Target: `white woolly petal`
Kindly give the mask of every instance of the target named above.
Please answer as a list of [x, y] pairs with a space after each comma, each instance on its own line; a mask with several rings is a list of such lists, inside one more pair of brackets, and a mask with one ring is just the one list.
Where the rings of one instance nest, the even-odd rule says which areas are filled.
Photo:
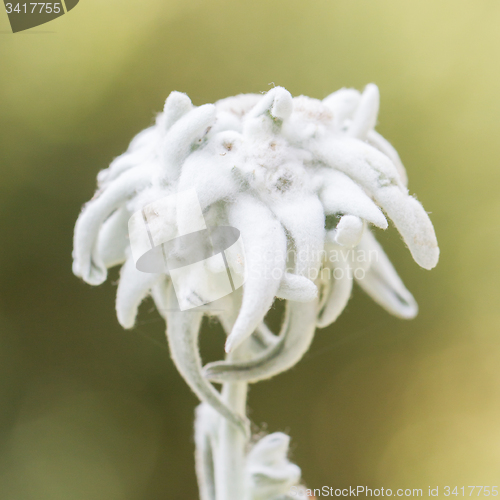
[[344, 131], [346, 120], [352, 118], [361, 98], [360, 92], [354, 89], [347, 89], [343, 88], [331, 94], [323, 100], [323, 103], [333, 111], [333, 118], [336, 131]]
[[108, 168], [99, 172], [97, 178], [99, 188], [105, 188], [113, 181], [126, 172], [134, 168], [141, 169], [156, 162], [154, 152], [148, 148], [142, 148], [134, 152], [127, 151], [113, 160]]
[[241, 133], [243, 129], [241, 118], [240, 118], [233, 113], [222, 111], [217, 110], [217, 118], [215, 123], [207, 135], [209, 137], [213, 137], [214, 135], [224, 131], [236, 131]]
[[396, 168], [399, 174], [401, 181], [405, 187], [408, 185], [408, 179], [405, 167], [404, 166], [397, 151], [384, 137], [374, 130], [371, 130], [368, 134], [367, 139], [368, 143], [386, 155], [392, 161]]
[[207, 403], [221, 415], [237, 426], [247, 435], [249, 434], [249, 425], [246, 417], [237, 414], [225, 405], [219, 393], [203, 376], [198, 344], [198, 337], [203, 312], [197, 310], [185, 311], [179, 311], [176, 296], [170, 282], [165, 289], [157, 290], [163, 297], [164, 306], [161, 308], [165, 311], [167, 318], [167, 335], [172, 359], [181, 375], [201, 401]]
[[358, 248], [358, 253], [362, 252], [361, 257], [369, 261], [369, 265], [368, 269], [356, 274], [357, 278], [356, 281], [373, 299], [376, 302], [392, 314], [403, 319], [412, 319], [418, 314], [418, 306], [413, 296], [406, 288], [380, 245], [370, 231], [366, 231]]
[[323, 248], [325, 232], [325, 218], [322, 204], [316, 195], [308, 195], [297, 198], [290, 198], [285, 201], [276, 202], [271, 206], [273, 211], [286, 229], [293, 240], [296, 254], [296, 266], [295, 273], [313, 279], [317, 278], [318, 270], [320, 265]]
[[293, 109], [293, 100], [291, 94], [285, 89], [281, 87], [276, 87], [274, 101], [273, 105], [270, 111], [272, 116], [281, 120], [285, 120], [289, 118], [292, 113]]
[[335, 232], [335, 242], [340, 245], [351, 248], [357, 245], [361, 239], [365, 226], [362, 220], [358, 217], [351, 215], [346, 215], [342, 217], [337, 225]]
[[324, 186], [320, 192], [320, 199], [324, 208], [325, 214], [329, 215], [334, 214], [350, 214], [355, 215], [385, 230], [388, 225], [386, 218], [381, 211], [360, 186], [359, 186], [344, 173], [329, 169], [321, 169], [320, 174]]
[[249, 467], [264, 465], [272, 466], [277, 465], [288, 459], [287, 458], [290, 440], [289, 436], [281, 432], [277, 432], [268, 435], [259, 440], [253, 447], [248, 454], [247, 460]]
[[[236, 195], [239, 190], [239, 186], [231, 170], [243, 161], [241, 157], [241, 151], [242, 136], [236, 132], [226, 131], [216, 135], [205, 148], [194, 152], [188, 157], [183, 166], [178, 185], [178, 192], [195, 188], [202, 210], [223, 198]], [[179, 221], [179, 227], [183, 227], [183, 223]]]
[[303, 356], [308, 349], [314, 337], [318, 304], [318, 299], [307, 303], [291, 302], [287, 303], [286, 315], [279, 341], [263, 352], [246, 362], [216, 362], [207, 364], [204, 368], [205, 377], [215, 382], [236, 381], [245, 381], [253, 383], [270, 378], [294, 366]]
[[225, 112], [230, 113], [240, 119], [241, 119], [261, 100], [262, 96], [261, 94], [239, 94], [239, 95], [228, 97], [215, 102], [218, 112]]
[[171, 126], [165, 137], [163, 144], [163, 157], [166, 164], [165, 167], [168, 175], [174, 178], [176, 178], [184, 161], [191, 152], [192, 146], [203, 137], [207, 130], [215, 122], [216, 112], [216, 107], [212, 104], [207, 104], [193, 109]]
[[245, 260], [246, 280], [244, 286], [242, 305], [238, 318], [231, 333], [226, 341], [226, 353], [236, 347], [251, 334], [270, 308], [279, 286], [284, 271], [286, 250], [286, 238], [280, 224], [265, 205], [249, 195], [241, 194], [229, 208], [228, 220], [230, 224], [240, 230], [245, 252]]
[[340, 137], [311, 143], [311, 148], [318, 158], [330, 166], [346, 174], [363, 187], [372, 192], [376, 191], [383, 187], [390, 185], [397, 185], [404, 191], [404, 187], [400, 182], [399, 176], [396, 168], [389, 158], [371, 146], [364, 142], [354, 138], [344, 137]]
[[160, 129], [165, 132], [169, 130], [173, 124], [194, 108], [189, 97], [184, 93], [172, 91], [166, 100], [163, 113], [158, 118], [157, 123]]
[[126, 152], [114, 159], [111, 163], [109, 167], [99, 172], [97, 178], [99, 187], [103, 188], [126, 171], [135, 167], [143, 167], [153, 163], [158, 163], [157, 149], [161, 138], [160, 132], [158, 126], [151, 126], [140, 132], [133, 138]]
[[254, 118], [268, 111], [269, 111], [272, 117], [283, 120], [287, 119], [291, 114], [293, 110], [293, 100], [291, 95], [285, 88], [278, 86], [268, 91], [254, 107], [248, 113], [247, 118]]
[[360, 98], [359, 104], [354, 113], [352, 121], [348, 128], [347, 133], [349, 136], [358, 138], [362, 140], [366, 140], [369, 131], [374, 129], [376, 123], [379, 110], [380, 96], [378, 87], [374, 84], [368, 84]]
[[316, 153], [327, 163], [335, 168], [344, 172], [372, 193], [375, 199], [393, 221], [409, 248], [413, 257], [418, 264], [426, 269], [432, 269], [437, 263], [439, 256], [439, 250], [433, 226], [427, 214], [420, 203], [415, 199], [408, 195], [392, 162], [386, 156], [367, 144], [357, 140], [345, 139], [319, 143], [315, 146]]
[[293, 112], [289, 119], [283, 122], [281, 130], [282, 136], [288, 140], [290, 144], [305, 144], [312, 138], [323, 137], [335, 131], [334, 122], [334, 115], [329, 107], [325, 105], [322, 101], [304, 96], [293, 97]]
[[317, 286], [309, 279], [299, 275], [289, 273], [285, 273], [276, 296], [279, 298], [299, 302], [308, 302], [317, 297], [318, 293]]
[[170, 279], [169, 275], [163, 275], [160, 279], [154, 283], [152, 287], [150, 292], [158, 312], [163, 319], [167, 320], [166, 297]]
[[291, 487], [299, 483], [301, 475], [301, 471], [298, 466], [290, 462], [287, 458], [290, 438], [284, 433], [277, 432], [266, 436], [259, 441], [255, 445], [248, 454], [246, 470], [252, 499], [270, 499], [285, 498]]
[[329, 244], [327, 248], [328, 267], [323, 268], [321, 276], [326, 285], [325, 296], [326, 300], [318, 316], [317, 325], [320, 328], [325, 328], [335, 321], [345, 308], [351, 296], [353, 283], [352, 264], [355, 250], [349, 249], [349, 250], [339, 246]]
[[377, 199], [388, 215], [393, 221], [408, 247], [415, 261], [422, 267], [429, 270], [436, 266], [439, 258], [439, 250], [433, 226], [426, 212], [421, 204], [413, 197], [404, 195], [397, 187], [393, 186], [382, 189], [377, 195]]
[[131, 141], [127, 150], [129, 152], [135, 152], [142, 149], [151, 149], [151, 146], [155, 145], [157, 140], [159, 137], [159, 132], [156, 126], [150, 126], [137, 134]]
[[120, 278], [117, 291], [116, 300], [116, 309], [118, 320], [122, 327], [128, 329], [133, 327], [135, 322], [139, 306], [149, 293], [152, 287], [159, 281], [162, 276], [161, 274], [144, 273], [136, 269], [133, 259], [130, 256], [120, 270]]
[[97, 285], [105, 281], [107, 274], [106, 267], [95, 250], [97, 237], [101, 225], [111, 213], [122, 205], [127, 199], [150, 183], [155, 171], [152, 167], [144, 169], [132, 169], [121, 176], [96, 197], [85, 205], [76, 223], [74, 236], [73, 263], [73, 272], [90, 284]]
[[128, 228], [128, 221], [131, 215], [126, 207], [121, 207], [106, 220], [102, 226], [98, 236], [97, 247], [97, 252], [105, 267], [108, 268], [121, 264], [126, 261], [126, 249], [129, 245]]
[[246, 137], [253, 141], [258, 143], [266, 140], [277, 132], [290, 116], [293, 109], [293, 100], [289, 92], [281, 87], [275, 87], [262, 97], [258, 103], [248, 112], [244, 118], [243, 125], [243, 132]]
[[[240, 288], [232, 293], [224, 297], [213, 302], [209, 305], [210, 309], [206, 314], [216, 316], [227, 335], [229, 335], [237, 319], [239, 311], [241, 307], [242, 289]], [[238, 359], [249, 359], [253, 355], [261, 352], [272, 345], [277, 341], [278, 337], [271, 332], [267, 327], [264, 322], [261, 322], [253, 333], [251, 337], [244, 342], [242, 347], [237, 351]]]

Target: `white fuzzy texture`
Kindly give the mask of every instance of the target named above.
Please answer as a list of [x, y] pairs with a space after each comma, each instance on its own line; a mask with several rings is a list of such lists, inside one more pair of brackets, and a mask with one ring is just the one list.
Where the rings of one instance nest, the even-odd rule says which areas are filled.
[[334, 239], [337, 244], [347, 247], [355, 247], [360, 241], [363, 234], [364, 224], [362, 220], [358, 217], [353, 215], [344, 215], [340, 220], [336, 227]]
[[396, 168], [398, 172], [400, 178], [404, 186], [408, 186], [408, 179], [406, 171], [404, 166], [396, 150], [384, 137], [374, 130], [371, 130], [367, 135], [367, 142], [376, 148], [383, 153], [392, 161]]
[[162, 128], [164, 131], [168, 131], [172, 126], [176, 122], [190, 111], [192, 110], [193, 106], [188, 96], [184, 93], [173, 91], [166, 100], [163, 112], [159, 117], [158, 122], [158, 126]]
[[219, 200], [229, 198], [238, 192], [238, 183], [233, 174], [233, 168], [237, 165], [242, 163], [242, 140], [241, 135], [233, 131], [219, 132], [205, 148], [193, 152], [185, 162], [178, 183], [178, 192], [194, 188], [197, 193], [202, 211]]
[[319, 174], [322, 183], [322, 187], [320, 191], [320, 199], [323, 205], [326, 215], [343, 214], [348, 214], [357, 216], [383, 229], [387, 228], [388, 224], [386, 219], [379, 207], [374, 203], [364, 190], [344, 173], [335, 170], [327, 169], [322, 169]]
[[259, 440], [249, 452], [246, 465], [247, 494], [245, 500], [257, 500], [278, 499], [285, 498], [291, 487], [299, 483], [301, 475], [301, 471], [299, 467], [288, 460], [288, 453], [290, 438], [286, 434], [279, 432], [268, 435]]
[[[321, 100], [300, 96], [293, 98], [287, 90], [277, 86], [265, 94], [238, 95], [196, 108], [185, 94], [172, 92], [154, 125], [135, 136], [127, 150], [98, 175], [98, 192], [79, 215], [74, 234], [73, 273], [94, 286], [106, 280], [107, 268], [123, 263], [116, 301], [118, 319], [126, 329], [133, 326], [140, 302], [151, 293], [161, 314], [167, 321], [167, 335], [173, 361], [186, 382], [205, 405], [198, 413], [196, 435], [198, 472], [203, 500], [233, 500], [238, 489], [236, 476], [231, 474], [231, 486], [223, 481], [226, 469], [244, 477], [240, 465], [243, 449], [230, 448], [237, 442], [244, 447], [249, 425], [243, 414], [246, 383], [267, 379], [293, 367], [309, 348], [316, 328], [329, 326], [339, 316], [351, 296], [353, 273], [358, 284], [379, 304], [401, 319], [414, 317], [418, 307], [368, 228], [371, 224], [385, 230], [391, 218], [417, 263], [428, 270], [438, 263], [439, 249], [432, 224], [422, 205], [407, 190], [407, 174], [398, 154], [388, 141], [375, 131], [379, 104], [379, 89], [371, 83], [362, 93], [352, 89], [342, 89]], [[176, 297], [168, 276], [140, 273], [126, 257], [130, 254], [126, 218], [153, 202], [176, 193], [195, 189], [207, 226], [231, 225], [239, 230], [245, 251], [227, 255], [238, 279], [245, 275], [244, 286], [223, 299], [182, 312], [176, 310], [179, 301], [201, 304], [209, 282], [227, 278], [221, 263], [210, 265], [203, 280], [193, 271], [179, 284]], [[300, 471], [286, 460], [287, 439], [274, 434], [260, 441], [247, 456], [246, 470], [248, 500], [284, 498], [290, 485], [297, 483]], [[203, 369], [198, 349], [198, 333], [204, 313], [218, 318], [228, 335], [226, 350], [232, 354], [224, 361], [211, 363]], [[179, 209], [169, 218], [158, 215], [154, 222], [161, 234], [175, 234], [193, 224], [191, 211]], [[278, 337], [269, 331], [263, 320], [276, 298], [287, 300], [285, 319]], [[209, 381], [224, 382], [224, 388], [220, 394]], [[208, 462], [221, 459], [216, 475]], [[340, 258], [332, 260], [323, 251], [335, 251]], [[361, 263], [353, 262], [352, 256], [370, 256]], [[333, 229], [329, 223], [338, 217], [338, 222]], [[212, 456], [216, 444], [217, 458]]]
[[177, 178], [181, 170], [182, 164], [191, 152], [191, 148], [207, 133], [209, 127], [215, 122], [216, 116], [216, 110], [214, 105], [208, 104], [195, 108], [173, 124], [167, 133], [163, 141], [163, 158], [166, 177]]
[[202, 367], [198, 347], [198, 333], [203, 315], [202, 311], [179, 311], [176, 297], [171, 284], [167, 284], [164, 290], [163, 303], [168, 325], [167, 334], [172, 358], [179, 372], [197, 396], [212, 407], [224, 417], [243, 431], [247, 436], [248, 432], [248, 421], [243, 415], [239, 415], [232, 411], [222, 400], [219, 393], [215, 389], [202, 375]]
[[263, 96], [259, 101], [248, 113], [247, 117], [251, 119], [259, 116], [266, 112], [270, 112], [273, 117], [283, 120], [288, 118], [291, 114], [293, 109], [292, 95], [285, 89], [279, 86], [272, 89]]
[[324, 285], [322, 300], [320, 304], [317, 325], [320, 328], [324, 328], [335, 322], [338, 317], [345, 308], [351, 296], [353, 284], [352, 260], [350, 257], [350, 251], [333, 243], [330, 243], [326, 245], [329, 253], [337, 257], [334, 262], [328, 261], [325, 264], [325, 268], [322, 272], [326, 279], [323, 279]]
[[379, 109], [380, 99], [379, 91], [377, 86], [373, 84], [369, 84], [365, 89], [361, 97], [358, 105], [353, 115], [352, 120], [348, 128], [347, 133], [350, 136], [365, 140], [370, 130], [374, 128], [376, 124]]
[[146, 273], [137, 270], [132, 258], [128, 258], [122, 267], [120, 273], [120, 280], [118, 286], [116, 298], [116, 310], [118, 320], [122, 327], [128, 329], [133, 327], [137, 316], [138, 308], [141, 303], [149, 294], [152, 288], [162, 277], [162, 275]]
[[396, 167], [388, 158], [377, 150], [365, 143], [361, 143], [355, 139], [345, 139], [330, 141], [319, 141], [313, 146], [319, 157], [326, 163], [332, 167], [342, 171], [372, 194], [374, 198], [393, 221], [409, 248], [413, 257], [418, 264], [426, 269], [431, 269], [437, 265], [439, 254], [439, 250], [433, 227], [427, 214], [420, 203], [408, 194], [399, 177]]
[[[392, 219], [418, 264], [429, 270], [436, 265], [439, 253], [433, 227], [421, 204], [406, 191], [406, 174], [395, 149], [375, 131], [379, 102], [378, 88], [370, 83], [362, 94], [352, 89], [342, 89], [321, 101], [303, 96], [294, 98], [282, 87], [273, 88], [266, 95], [250, 94], [227, 98], [216, 103], [195, 107], [184, 93], [173, 92], [166, 101], [164, 111], [157, 117], [156, 124], [142, 132], [132, 141], [128, 150], [99, 175], [100, 191], [83, 209], [75, 227], [73, 271], [90, 284], [99, 284], [105, 280], [108, 267], [123, 263], [127, 252], [126, 219], [128, 214], [163, 196], [194, 188], [205, 216], [214, 224], [230, 224], [240, 229], [245, 250], [245, 262], [238, 263], [246, 278], [241, 306], [226, 345], [228, 351], [237, 347], [258, 328], [275, 298], [306, 303], [314, 301], [317, 295], [315, 280], [320, 269], [324, 247], [333, 243], [346, 248], [357, 246], [369, 223], [384, 229], [388, 226], [382, 210]], [[397, 288], [392, 268], [379, 263], [368, 270], [364, 288], [393, 313], [405, 317], [413, 315], [417, 309], [407, 294], [388, 292], [389, 284]], [[117, 298], [117, 311], [123, 326], [132, 327], [139, 302], [149, 293], [154, 277], [135, 275], [127, 263], [123, 270]], [[327, 284], [315, 322], [322, 326], [329, 324], [340, 314], [350, 295], [351, 279], [339, 278]], [[182, 285], [183, 300], [199, 295], [203, 288], [194, 275]], [[176, 220], [164, 221], [169, 232], [189, 225], [189, 212], [179, 211]], [[340, 217], [336, 229], [325, 234], [325, 218], [328, 214]], [[347, 262], [329, 266], [332, 271], [348, 267]], [[223, 269], [210, 268], [215, 280]]]
[[337, 132], [346, 132], [348, 128], [346, 124], [347, 120], [351, 120], [359, 104], [361, 97], [360, 92], [354, 89], [347, 89], [343, 88], [331, 94], [322, 101], [333, 113], [333, 123]]
[[108, 216], [114, 211], [125, 204], [127, 200], [139, 190], [143, 189], [152, 182], [154, 170], [151, 166], [142, 170], [132, 169], [124, 173], [89, 202], [85, 206], [75, 226], [73, 258], [73, 272], [90, 284], [97, 285], [105, 281], [107, 273], [102, 257], [95, 251], [97, 238], [102, 225]]
[[135, 167], [139, 167], [143, 168], [148, 165], [154, 164], [158, 164], [158, 153], [157, 149], [161, 136], [159, 128], [155, 126], [144, 130], [133, 139], [127, 151], [113, 160], [108, 168], [99, 172], [97, 177], [99, 188], [104, 188], [125, 172]]
[[306, 276], [314, 276], [321, 263], [320, 259], [320, 255], [323, 248], [325, 229], [325, 219], [323, 207], [316, 195], [310, 195], [277, 203], [272, 206], [274, 212], [289, 234], [293, 243], [296, 255], [295, 268], [296, 274]]
[[97, 248], [97, 253], [100, 257], [105, 267], [108, 268], [124, 263], [126, 259], [126, 251], [129, 245], [128, 222], [131, 214], [126, 207], [122, 207], [117, 210], [104, 222], [98, 235]]
[[380, 245], [370, 231], [366, 231], [358, 247], [358, 251], [362, 251], [364, 256], [368, 256], [369, 258], [365, 274], [357, 282], [377, 303], [386, 309], [390, 313], [403, 319], [412, 319], [418, 314], [418, 306], [413, 296], [406, 288]]
[[226, 352], [236, 347], [250, 336], [270, 308], [278, 290], [285, 266], [286, 242], [284, 231], [269, 209], [265, 205], [246, 194], [241, 194], [229, 208], [229, 223], [240, 230], [245, 250], [246, 279], [240, 313], [226, 343]]
[[200, 496], [200, 500], [216, 500], [216, 487], [214, 473], [214, 451], [216, 443], [214, 442], [216, 434], [215, 430], [217, 422], [217, 417], [212, 407], [208, 404], [202, 403], [196, 409], [194, 430], [195, 428], [194, 436], [196, 448], [195, 451], [195, 464]]
[[[263, 319], [275, 298], [308, 304], [317, 300], [317, 275], [320, 270], [324, 248], [356, 247], [369, 238], [365, 229], [370, 224], [386, 229], [387, 221], [382, 211], [393, 221], [418, 264], [428, 269], [436, 265], [439, 253], [433, 227], [421, 204], [407, 192], [405, 170], [394, 147], [375, 131], [379, 102], [378, 88], [370, 83], [362, 93], [352, 89], [342, 89], [321, 101], [303, 96], [294, 98], [282, 87], [273, 88], [265, 95], [252, 94], [235, 96], [195, 108], [185, 94], [173, 92], [166, 101], [164, 111], [157, 117], [156, 124], [142, 132], [132, 141], [128, 150], [99, 175], [100, 190], [82, 211], [75, 228], [73, 271], [90, 284], [99, 284], [105, 280], [108, 267], [123, 263], [128, 250], [126, 221], [127, 215], [166, 195], [195, 188], [205, 219], [213, 225], [229, 224], [241, 230], [246, 262], [237, 263], [246, 277], [242, 299], [226, 344], [227, 351], [234, 349], [263, 325]], [[410, 317], [416, 313], [416, 304], [396, 279], [393, 268], [382, 258], [367, 269], [366, 281], [360, 283], [379, 303], [398, 316]], [[138, 305], [155, 283], [155, 277], [137, 274], [128, 262], [123, 268], [117, 299], [118, 320], [127, 328], [133, 325]], [[335, 320], [347, 303], [351, 292], [352, 278], [341, 276], [323, 285], [322, 301], [313, 323], [324, 327]], [[189, 275], [179, 292], [183, 301], [202, 294], [204, 288], [196, 276]], [[189, 211], [179, 211], [175, 220], [165, 221], [165, 231], [175, 233], [176, 229], [189, 226]], [[308, 341], [299, 346], [287, 337], [287, 346], [294, 346], [290, 360], [298, 361]], [[339, 216], [336, 229], [325, 233], [325, 216]], [[333, 272], [350, 270], [348, 262], [325, 265]], [[216, 281], [223, 270], [213, 267], [208, 269]], [[267, 349], [278, 349], [279, 343], [271, 342]], [[283, 368], [290, 365], [289, 361], [279, 363]]]
[[299, 302], [309, 302], [317, 297], [318, 293], [318, 289], [314, 282], [302, 276], [290, 273], [285, 273], [282, 279], [276, 296], [281, 299]]
[[[116, 301], [117, 318], [124, 329], [133, 327], [141, 300], [151, 293], [160, 314], [167, 322], [167, 337], [172, 358], [179, 372], [202, 403], [197, 412], [195, 431], [197, 473], [202, 500], [283, 500], [300, 479], [300, 469], [287, 460], [289, 437], [278, 432], [260, 439], [248, 453], [249, 423], [244, 415], [247, 384], [270, 378], [296, 365], [310, 347], [316, 328], [323, 328], [334, 322], [348, 304], [354, 280], [387, 311], [406, 320], [417, 315], [418, 307], [370, 231], [370, 225], [386, 229], [391, 218], [418, 265], [430, 270], [438, 263], [439, 251], [433, 226], [421, 204], [407, 192], [407, 174], [396, 150], [375, 130], [380, 100], [378, 88], [372, 83], [361, 93], [353, 89], [340, 89], [322, 101], [304, 96], [292, 97], [286, 89], [277, 86], [264, 95], [244, 94], [196, 107], [185, 94], [172, 91], [154, 125], [136, 135], [127, 150], [98, 175], [98, 192], [84, 207], [74, 228], [73, 273], [94, 286], [105, 281], [108, 268], [122, 263]], [[174, 210], [143, 211], [163, 241], [195, 226], [233, 226], [239, 230], [243, 247], [233, 245], [226, 255], [234, 279], [246, 278], [242, 287], [207, 305], [213, 284], [229, 281], [222, 259], [187, 269], [185, 273], [171, 268], [168, 275], [139, 272], [129, 256], [128, 218], [154, 202], [181, 192], [195, 193], [200, 205], [194, 212], [192, 200]], [[197, 339], [204, 314], [217, 318], [228, 336], [226, 343], [227, 359], [202, 366]], [[278, 336], [271, 332], [263, 320], [276, 299], [286, 300], [284, 319]], [[172, 251], [185, 260], [181, 244]], [[194, 307], [181, 313], [179, 303]], [[220, 393], [211, 382], [223, 383]]]
[[244, 381], [253, 383], [273, 377], [295, 365], [307, 351], [313, 339], [316, 327], [315, 323], [318, 311], [318, 299], [305, 303], [298, 303], [288, 302], [287, 311], [278, 341], [265, 350], [248, 361], [238, 362], [215, 362], [207, 364], [204, 368], [204, 376], [214, 382], [235, 381]]

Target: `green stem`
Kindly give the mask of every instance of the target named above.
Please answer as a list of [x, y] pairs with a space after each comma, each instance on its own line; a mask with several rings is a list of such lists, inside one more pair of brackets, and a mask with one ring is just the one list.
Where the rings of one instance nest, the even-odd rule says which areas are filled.
[[[226, 419], [220, 418], [217, 431], [218, 436], [215, 460], [215, 470], [216, 500], [242, 500], [245, 496], [245, 480], [244, 476], [245, 454], [247, 443], [247, 439], [242, 430]], [[225, 382], [222, 389], [222, 398], [228, 407], [241, 415], [246, 415], [246, 406], [248, 386], [247, 382]], [[229, 357], [232, 361], [240, 358], [238, 349]]]

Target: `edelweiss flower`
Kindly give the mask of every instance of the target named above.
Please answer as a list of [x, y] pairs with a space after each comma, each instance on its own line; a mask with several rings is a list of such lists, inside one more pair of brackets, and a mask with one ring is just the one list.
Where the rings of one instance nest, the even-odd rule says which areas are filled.
[[[167, 322], [167, 335], [174, 363], [198, 397], [234, 423], [246, 429], [246, 418], [227, 406], [210, 381], [256, 381], [268, 378], [296, 364], [310, 345], [316, 327], [325, 327], [335, 320], [348, 302], [354, 280], [388, 311], [405, 319], [415, 316], [418, 307], [373, 236], [370, 227], [388, 228], [387, 215], [398, 229], [416, 262], [428, 270], [437, 264], [439, 252], [433, 227], [421, 204], [408, 193], [406, 172], [394, 148], [374, 130], [378, 112], [379, 96], [377, 86], [369, 84], [363, 93], [344, 88], [321, 101], [303, 96], [294, 98], [283, 88], [277, 86], [264, 95], [241, 95], [197, 107], [182, 93], [172, 92], [155, 124], [134, 138], [128, 150], [98, 175], [99, 188], [94, 198], [85, 205], [75, 227], [73, 272], [94, 286], [105, 281], [108, 267], [122, 265], [116, 303], [118, 319], [123, 328], [132, 328], [141, 301], [150, 293]], [[168, 273], [144, 273], [137, 270], [130, 252], [127, 223], [132, 214], [161, 197], [195, 188], [205, 219], [212, 225], [230, 225], [240, 230], [246, 257], [239, 267], [246, 279], [242, 289], [209, 305], [178, 313], [177, 300]], [[216, 315], [227, 332], [226, 352], [233, 351], [244, 343], [247, 347], [243, 356], [202, 367], [197, 338], [203, 314]], [[288, 301], [280, 334], [276, 336], [267, 329], [263, 319], [276, 297]], [[181, 211], [164, 223], [166, 230], [184, 225], [186, 214]], [[186, 297], [203, 293], [194, 276], [182, 292]], [[225, 269], [209, 268], [214, 278]]]

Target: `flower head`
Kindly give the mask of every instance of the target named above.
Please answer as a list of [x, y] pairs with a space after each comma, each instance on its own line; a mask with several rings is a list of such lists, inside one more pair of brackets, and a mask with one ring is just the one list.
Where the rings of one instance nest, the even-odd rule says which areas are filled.
[[[380, 304], [396, 316], [412, 318], [418, 307], [372, 234], [370, 227], [388, 228], [386, 216], [392, 220], [417, 263], [428, 270], [437, 264], [439, 252], [433, 227], [422, 205], [408, 193], [406, 172], [394, 148], [375, 131], [379, 101], [378, 87], [369, 84], [363, 93], [344, 88], [321, 101], [303, 96], [293, 98], [283, 87], [275, 87], [264, 95], [246, 94], [195, 107], [185, 94], [172, 91], [154, 125], [135, 136], [127, 151], [98, 175], [98, 192], [83, 208], [75, 228], [73, 272], [94, 286], [105, 281], [108, 267], [122, 265], [116, 300], [117, 318], [123, 327], [132, 328], [141, 301], [150, 293], [167, 322], [167, 334], [174, 363], [198, 397], [235, 423], [245, 427], [245, 418], [228, 409], [209, 381], [242, 380], [252, 382], [268, 378], [294, 365], [311, 344], [315, 329], [332, 324], [346, 305], [355, 281]], [[161, 197], [195, 188], [205, 218], [215, 225], [230, 225], [239, 229], [245, 250], [245, 262], [233, 263], [246, 278], [242, 293], [236, 292], [207, 306], [180, 313], [176, 305], [178, 300], [167, 273], [145, 273], [138, 271], [130, 253], [127, 223], [132, 214]], [[247, 347], [245, 359], [212, 363], [203, 370], [196, 342], [203, 314], [217, 316], [228, 333], [226, 348], [228, 353], [244, 343]], [[277, 297], [288, 301], [280, 335], [271, 334], [263, 319]], [[182, 227], [189, 215], [180, 210], [163, 222], [166, 228]], [[195, 275], [181, 293], [202, 295]], [[214, 279], [224, 270], [208, 268]]]

